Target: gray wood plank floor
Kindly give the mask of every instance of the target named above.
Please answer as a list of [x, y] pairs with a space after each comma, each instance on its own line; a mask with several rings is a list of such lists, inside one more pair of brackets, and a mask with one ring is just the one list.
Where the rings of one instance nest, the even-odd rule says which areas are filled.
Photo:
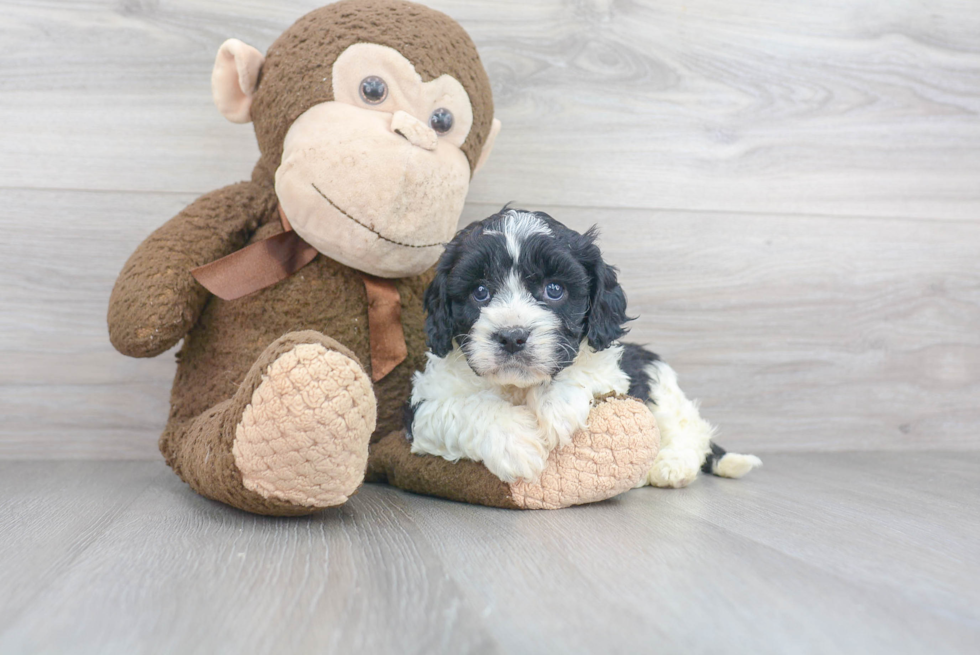
[[975, 653], [980, 645], [980, 521], [980, 453], [768, 454], [765, 468], [738, 482], [705, 477], [683, 491], [640, 489], [603, 504], [553, 512], [516, 512], [483, 508], [415, 496], [381, 485], [367, 485], [345, 506], [305, 519], [273, 519], [247, 515], [196, 496], [159, 462], [0, 462], [0, 652], [145, 653], [498, 653]]

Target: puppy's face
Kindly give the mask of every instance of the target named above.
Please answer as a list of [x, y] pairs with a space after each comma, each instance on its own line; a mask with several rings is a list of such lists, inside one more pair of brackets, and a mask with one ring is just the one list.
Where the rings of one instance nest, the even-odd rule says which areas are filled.
[[542, 213], [507, 210], [465, 228], [449, 244], [438, 265], [436, 278], [426, 293], [425, 304], [428, 313], [426, 327], [430, 347], [436, 355], [445, 356], [456, 344], [461, 348], [474, 372], [499, 384], [526, 387], [545, 382], [573, 361], [583, 340], [599, 351], [624, 334], [626, 298], [617, 281], [615, 269], [604, 264], [595, 242], [595, 230], [581, 235]]

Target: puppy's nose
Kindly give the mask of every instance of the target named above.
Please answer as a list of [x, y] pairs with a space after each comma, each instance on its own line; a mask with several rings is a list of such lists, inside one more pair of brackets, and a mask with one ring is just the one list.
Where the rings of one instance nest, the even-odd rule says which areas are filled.
[[434, 130], [418, 119], [404, 111], [398, 110], [392, 115], [391, 126], [392, 131], [407, 139], [411, 143], [416, 146], [431, 151], [437, 147], [438, 137]]
[[528, 330], [521, 328], [509, 328], [495, 333], [495, 339], [505, 351], [512, 354], [521, 350], [525, 347], [529, 334]]

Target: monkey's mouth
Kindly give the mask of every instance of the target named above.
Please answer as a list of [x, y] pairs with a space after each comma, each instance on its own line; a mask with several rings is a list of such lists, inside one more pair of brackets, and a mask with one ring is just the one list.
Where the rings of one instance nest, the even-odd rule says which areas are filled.
[[388, 237], [354, 217], [341, 208], [317, 187], [315, 183], [310, 183], [314, 190], [335, 209], [344, 216], [353, 222], [372, 233], [382, 240], [391, 244], [403, 247], [420, 249], [425, 248], [444, 247], [446, 242], [439, 242], [428, 244], [415, 244], [405, 243]]

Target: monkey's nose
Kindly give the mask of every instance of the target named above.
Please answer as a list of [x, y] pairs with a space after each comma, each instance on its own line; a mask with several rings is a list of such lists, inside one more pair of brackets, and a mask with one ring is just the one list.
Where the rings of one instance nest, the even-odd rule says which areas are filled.
[[392, 131], [402, 136], [414, 145], [430, 151], [436, 148], [439, 139], [434, 130], [415, 117], [404, 111], [398, 110], [392, 115], [391, 126]]
[[513, 354], [524, 349], [529, 335], [529, 331], [522, 328], [510, 328], [499, 331], [492, 337], [497, 341], [506, 352]]

